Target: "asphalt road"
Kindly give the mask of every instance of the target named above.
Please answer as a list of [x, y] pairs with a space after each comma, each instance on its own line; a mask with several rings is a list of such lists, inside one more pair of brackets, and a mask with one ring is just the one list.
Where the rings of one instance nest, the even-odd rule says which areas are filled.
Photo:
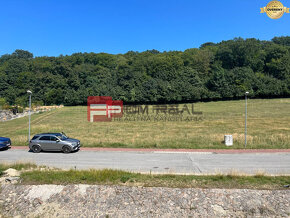
[[205, 174], [228, 173], [233, 171], [250, 174], [255, 174], [258, 172], [264, 172], [271, 175], [286, 174], [290, 175], [290, 153], [257, 153], [225, 154], [209, 152], [146, 152], [92, 151], [79, 151], [74, 153], [66, 154], [59, 152], [49, 152], [33, 153], [26, 150], [16, 149], [18, 150], [11, 149], [0, 151], [0, 163], [11, 163], [19, 161], [24, 162], [32, 162], [37, 164], [66, 169], [74, 168], [79, 169], [88, 169], [92, 168], [99, 169], [109, 168], [114, 169], [120, 169], [133, 172], [154, 173], [190, 174]]

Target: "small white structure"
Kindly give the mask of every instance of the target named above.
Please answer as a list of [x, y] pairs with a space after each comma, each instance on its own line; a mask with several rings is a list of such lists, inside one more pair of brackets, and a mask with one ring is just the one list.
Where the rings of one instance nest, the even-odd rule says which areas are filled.
[[225, 135], [224, 137], [224, 141], [226, 146], [232, 146], [233, 144], [233, 136], [231, 135]]

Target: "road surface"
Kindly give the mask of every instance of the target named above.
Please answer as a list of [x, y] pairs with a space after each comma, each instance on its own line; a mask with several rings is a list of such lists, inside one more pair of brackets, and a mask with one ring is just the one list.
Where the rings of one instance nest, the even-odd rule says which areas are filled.
[[97, 151], [81, 150], [78, 152], [68, 154], [64, 154], [60, 152], [48, 152], [34, 153], [30, 152], [26, 149], [9, 149], [0, 152], [0, 163], [11, 163], [19, 161], [36, 163], [38, 165], [43, 165], [65, 169], [92, 169], [105, 169], [103, 168], [119, 169], [133, 172], [152, 173], [190, 174], [209, 174], [237, 172], [241, 173], [254, 174], [261, 172], [272, 175], [276, 175], [285, 174], [290, 175], [290, 152], [276, 153], [232, 153], [228, 154], [224, 153], [206, 152], [176, 152], [152, 151], [148, 152], [126, 151]]

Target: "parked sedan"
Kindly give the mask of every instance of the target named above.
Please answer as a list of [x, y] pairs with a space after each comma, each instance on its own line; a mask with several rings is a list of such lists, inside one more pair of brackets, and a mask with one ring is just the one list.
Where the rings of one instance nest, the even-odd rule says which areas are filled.
[[10, 138], [0, 137], [0, 149], [6, 148], [10, 146], [11, 145], [11, 141]]
[[34, 153], [38, 153], [41, 151], [62, 151], [65, 153], [69, 153], [73, 151], [79, 150], [81, 145], [79, 140], [70, 138], [68, 137], [63, 133], [41, 133], [43, 134], [38, 134], [36, 135], [30, 140], [29, 147]]

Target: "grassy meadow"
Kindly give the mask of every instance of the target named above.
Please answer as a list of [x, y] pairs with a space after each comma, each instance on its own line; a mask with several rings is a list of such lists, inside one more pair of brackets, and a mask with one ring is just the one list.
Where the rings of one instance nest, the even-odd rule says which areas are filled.
[[[115, 120], [111, 122], [97, 122], [91, 123], [87, 121], [87, 106], [66, 107], [47, 112], [32, 115], [31, 131], [31, 135], [44, 132], [64, 132], [70, 137], [80, 139], [83, 146], [88, 147], [116, 147], [141, 148], [227, 148], [223, 143], [224, 135], [228, 134], [233, 136], [234, 144], [231, 148], [244, 148], [245, 100], [236, 100], [234, 101], [225, 101], [201, 103], [194, 104], [194, 111], [202, 111], [202, 115], [195, 115], [199, 119], [176, 121], [154, 120], [155, 114], [152, 113], [152, 106], [149, 106], [149, 116], [153, 119], [145, 121], [143, 120], [133, 119], [127, 115], [121, 120]], [[247, 148], [290, 148], [290, 98], [286, 99], [248, 99]], [[14, 146], [27, 145], [28, 125], [28, 117], [25, 117], [6, 122], [0, 122], [0, 136], [10, 137]], [[179, 105], [179, 109], [183, 109], [184, 105]], [[188, 108], [191, 109], [191, 104], [187, 104]], [[193, 117], [186, 113], [186, 117]]]

